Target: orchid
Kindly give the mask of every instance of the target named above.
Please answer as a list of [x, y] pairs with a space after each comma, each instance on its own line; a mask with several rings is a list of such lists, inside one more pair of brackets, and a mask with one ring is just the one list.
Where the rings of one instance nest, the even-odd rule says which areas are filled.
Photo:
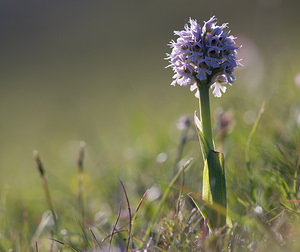
[[[172, 67], [174, 73], [172, 85], [186, 86], [190, 85], [192, 92], [200, 85], [207, 85], [214, 89], [213, 93], [215, 97], [220, 97], [226, 90], [225, 84], [232, 84], [235, 79], [233, 73], [235, 68], [241, 65], [239, 60], [236, 59], [237, 50], [241, 47], [235, 46], [235, 37], [229, 35], [230, 31], [224, 31], [224, 29], [228, 27], [226, 23], [219, 26], [216, 23], [216, 19], [214, 16], [201, 27], [196, 20], [190, 18], [189, 23], [184, 26], [184, 30], [174, 32], [174, 34], [180, 37], [176, 41], [172, 41], [169, 45], [172, 49], [171, 53], [166, 56], [170, 63], [168, 67]], [[195, 96], [199, 98], [199, 90], [197, 90]]]
[[236, 57], [237, 52], [240, 47], [235, 46], [235, 37], [229, 35], [229, 31], [224, 31], [228, 24], [217, 25], [216, 18], [213, 16], [201, 27], [196, 20], [190, 18], [189, 23], [185, 25], [184, 30], [174, 32], [175, 35], [179, 36], [176, 41], [171, 41], [170, 45], [172, 52], [166, 58], [171, 64], [167, 67], [172, 67], [174, 74], [171, 85], [190, 86], [190, 91], [196, 91], [195, 97], [199, 98], [200, 114], [200, 120], [195, 113], [194, 120], [197, 130], [201, 147], [204, 163], [202, 189], [202, 200], [205, 204], [205, 208], [201, 212], [207, 223], [210, 229], [214, 229], [219, 228], [227, 224], [228, 220], [227, 215], [227, 202], [225, 172], [223, 153], [216, 152], [212, 135], [209, 94], [210, 88], [215, 97], [221, 97], [226, 91], [226, 84], [232, 84], [235, 79], [233, 73], [235, 68], [241, 65], [239, 61]]

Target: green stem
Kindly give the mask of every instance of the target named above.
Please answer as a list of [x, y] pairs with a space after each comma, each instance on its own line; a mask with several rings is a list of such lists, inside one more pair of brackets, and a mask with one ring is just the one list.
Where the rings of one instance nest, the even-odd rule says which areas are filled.
[[[212, 136], [212, 132], [211, 121], [210, 110], [209, 91], [209, 86], [203, 83], [204, 84], [198, 85], [198, 86], [200, 94], [199, 105], [200, 111], [200, 115], [203, 133], [204, 136], [208, 147], [209, 147], [209, 151], [214, 150], [214, 146]], [[206, 157], [207, 157], [209, 153], [210, 152], [206, 153]]]
[[202, 198], [206, 205], [205, 209], [203, 211], [203, 216], [207, 221], [209, 228], [214, 229], [219, 228], [226, 225], [227, 202], [226, 195], [226, 185], [223, 154], [214, 151], [214, 146], [212, 134], [209, 94], [209, 86], [206, 82], [198, 83], [198, 85], [200, 96], [199, 107], [200, 105], [201, 132], [202, 151], [204, 158], [203, 183], [202, 186]]

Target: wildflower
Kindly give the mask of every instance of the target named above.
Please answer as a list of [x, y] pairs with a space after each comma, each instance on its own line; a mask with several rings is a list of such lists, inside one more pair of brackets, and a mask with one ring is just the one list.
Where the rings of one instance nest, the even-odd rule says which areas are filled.
[[197, 90], [195, 96], [199, 98], [199, 92], [198, 87], [201, 85], [207, 85], [214, 89], [213, 92], [214, 96], [219, 97], [226, 91], [226, 86], [223, 86], [228, 83], [231, 85], [235, 79], [233, 73], [235, 68], [241, 65], [236, 58], [237, 51], [240, 47], [235, 47], [235, 37], [229, 35], [229, 31], [222, 31], [227, 27], [227, 23], [220, 26], [216, 25], [216, 18], [213, 16], [210, 20], [204, 23], [203, 27], [201, 28], [197, 21], [190, 18], [189, 23], [184, 26], [184, 30], [180, 31], [174, 31], [175, 35], [179, 36], [176, 41], [171, 41], [169, 45], [172, 49], [171, 53], [166, 56], [170, 63], [168, 67], [172, 67], [174, 73], [172, 85], [189, 86], [191, 91]]
[[213, 95], [220, 98], [226, 90], [226, 84], [232, 84], [235, 79], [233, 73], [235, 68], [241, 65], [236, 58], [237, 50], [240, 48], [235, 46], [235, 37], [229, 35], [229, 31], [223, 31], [227, 26], [227, 24], [218, 25], [214, 16], [204, 24], [202, 28], [196, 21], [190, 18], [189, 23], [184, 26], [184, 30], [174, 32], [175, 35], [179, 36], [176, 41], [171, 41], [170, 46], [172, 50], [170, 54], [167, 54], [167, 58], [174, 72], [173, 80], [171, 85], [190, 86], [191, 91], [196, 91], [195, 97], [199, 98], [200, 120], [195, 113], [194, 119], [199, 137], [204, 164], [202, 175], [203, 180], [202, 185], [202, 200], [209, 206], [217, 206], [220, 211], [216, 211], [213, 207], [207, 207], [201, 212], [203, 216], [207, 221], [207, 225], [211, 229], [219, 228], [226, 225], [227, 200], [226, 191], [226, 183], [224, 165], [224, 157], [222, 153], [215, 151], [215, 147], [212, 134], [209, 96], [211, 87], [213, 90]]

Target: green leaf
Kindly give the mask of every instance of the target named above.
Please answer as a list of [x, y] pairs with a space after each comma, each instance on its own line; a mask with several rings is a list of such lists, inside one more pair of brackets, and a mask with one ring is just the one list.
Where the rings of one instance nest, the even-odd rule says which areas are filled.
[[225, 175], [223, 154], [212, 150], [209, 153], [205, 164], [203, 176], [203, 183], [202, 198], [204, 202], [206, 202], [206, 209], [207, 214], [208, 224], [211, 229], [218, 228], [226, 225], [226, 210], [227, 206], [226, 189]]
[[205, 137], [203, 133], [201, 121], [199, 119], [196, 114], [196, 110], [194, 113], [194, 121], [198, 134], [201, 144], [201, 148], [203, 156], [203, 159], [206, 160], [207, 158], [208, 152], [209, 154], [210, 149], [207, 142]]

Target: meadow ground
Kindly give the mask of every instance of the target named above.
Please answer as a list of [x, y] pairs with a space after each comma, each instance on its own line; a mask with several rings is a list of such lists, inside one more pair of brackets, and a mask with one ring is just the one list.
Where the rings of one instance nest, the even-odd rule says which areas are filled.
[[[33, 2], [29, 5], [21, 4], [19, 8], [10, 3], [3, 5], [7, 11], [1, 17], [5, 22], [1, 51], [3, 71], [0, 99], [0, 154], [0, 251], [79, 251], [125, 251], [128, 243], [131, 251], [193, 251], [300, 251], [299, 229], [300, 107], [300, 85], [295, 78], [300, 70], [298, 61], [299, 49], [299, 37], [295, 32], [299, 20], [296, 1], [284, 5], [279, 1], [258, 1], [246, 7], [238, 6], [232, 1], [228, 4], [229, 18], [220, 7], [208, 6], [206, 10], [197, 11], [178, 4], [175, 11], [170, 10], [169, 3], [125, 4], [97, 4], [82, 8], [79, 2], [69, 9], [67, 4], [44, 6]], [[218, 150], [224, 153], [227, 184], [228, 206], [231, 225], [210, 235], [200, 214], [189, 196], [192, 192], [195, 200], [201, 208], [201, 203], [195, 194], [201, 192], [203, 164], [200, 147], [192, 120], [194, 111], [198, 109], [198, 101], [187, 88], [170, 87], [172, 73], [166, 67], [165, 53], [170, 51], [166, 44], [173, 38], [172, 30], [180, 30], [189, 16], [206, 21], [212, 12], [223, 22], [229, 22], [232, 32], [243, 46], [240, 52], [244, 67], [236, 71], [237, 80], [220, 99], [212, 97], [211, 105], [214, 139]], [[193, 159], [183, 173], [177, 173], [189, 159]], [[128, 201], [133, 218], [129, 218]], [[127, 29], [118, 28], [121, 22]], [[171, 17], [164, 24], [165, 16]], [[51, 218], [54, 211], [56, 218]], [[271, 8], [272, 12], [265, 14]]]

